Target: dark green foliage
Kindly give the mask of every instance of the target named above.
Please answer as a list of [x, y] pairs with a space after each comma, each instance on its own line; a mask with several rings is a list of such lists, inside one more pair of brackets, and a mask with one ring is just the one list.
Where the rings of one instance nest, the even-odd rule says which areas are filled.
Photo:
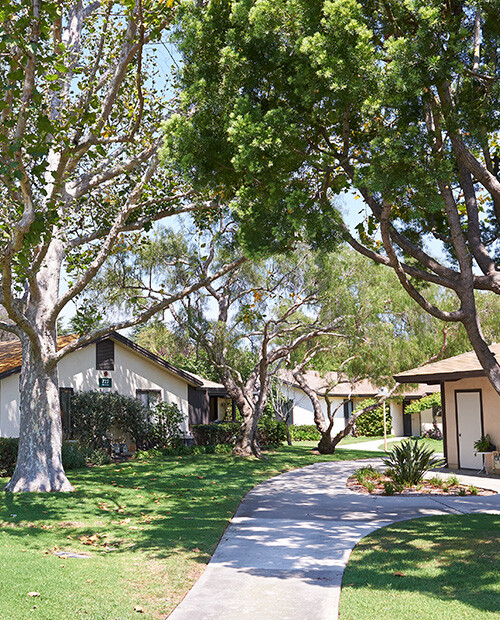
[[394, 485], [393, 483], [388, 481], [384, 481], [384, 491], [386, 495], [394, 495], [395, 490]]
[[62, 455], [63, 465], [65, 470], [70, 470], [84, 468], [87, 464], [86, 456], [88, 451], [79, 443], [71, 441], [72, 442], [64, 442], [62, 446]]
[[[355, 422], [355, 436], [380, 436], [384, 434], [383, 421], [383, 406], [360, 415]], [[355, 412], [363, 408], [375, 403], [375, 401], [371, 399], [367, 399], [361, 403], [356, 407]], [[387, 434], [390, 434], [391, 430], [391, 416], [386, 405], [386, 418]]]
[[275, 447], [280, 446], [286, 439], [286, 424], [280, 420], [262, 419], [264, 420], [259, 421], [257, 429], [257, 438], [261, 446]]
[[[234, 446], [241, 428], [241, 423], [237, 422], [226, 422], [222, 423], [193, 425], [192, 430], [197, 445], [204, 446], [226, 444]], [[284, 422], [280, 420], [264, 419], [258, 422], [257, 437], [261, 446], [277, 446], [286, 440], [286, 426]]]
[[291, 441], [318, 441], [321, 439], [321, 435], [315, 425], [291, 425], [289, 426]]
[[237, 422], [225, 422], [227, 423], [215, 424], [205, 424], [193, 425], [191, 428], [193, 434], [197, 445], [201, 445], [234, 444], [239, 431], [241, 427], [241, 424]]
[[[99, 465], [109, 463], [109, 455], [101, 450], [90, 450], [77, 442], [70, 441], [62, 443], [62, 459], [64, 470], [70, 470], [83, 468], [89, 465]], [[0, 476], [12, 476], [17, 459], [19, 438], [0, 438]]]
[[138, 400], [115, 392], [105, 393], [96, 391], [76, 392], [71, 398], [71, 412], [74, 435], [87, 447], [93, 449], [108, 450], [110, 446], [110, 430], [113, 425], [121, 432], [129, 434], [138, 447], [145, 447], [150, 438], [149, 410]]
[[17, 458], [18, 446], [18, 438], [0, 438], [0, 476], [11, 476], [14, 470]]
[[396, 484], [415, 485], [422, 479], [424, 473], [434, 468], [444, 464], [444, 460], [434, 456], [434, 451], [417, 440], [410, 439], [397, 444], [393, 447], [388, 458], [383, 459], [384, 464], [390, 469], [391, 476]]

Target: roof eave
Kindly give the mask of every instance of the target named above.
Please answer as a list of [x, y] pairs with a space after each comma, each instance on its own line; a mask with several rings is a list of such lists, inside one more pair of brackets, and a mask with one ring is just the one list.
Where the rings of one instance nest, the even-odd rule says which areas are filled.
[[483, 377], [487, 375], [484, 370], [475, 370], [473, 371], [461, 371], [437, 373], [421, 373], [399, 375], [394, 375], [394, 379], [399, 383], [422, 383], [430, 385], [439, 384], [446, 381], [457, 381], [462, 379]]

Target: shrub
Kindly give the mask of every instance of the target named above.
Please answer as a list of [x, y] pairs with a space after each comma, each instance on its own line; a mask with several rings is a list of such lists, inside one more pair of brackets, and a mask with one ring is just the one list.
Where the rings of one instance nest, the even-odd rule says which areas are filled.
[[289, 425], [290, 436], [292, 441], [318, 441], [321, 439], [321, 435], [315, 425]]
[[394, 485], [393, 483], [389, 481], [385, 481], [384, 484], [384, 491], [386, 495], [394, 495], [395, 491]]
[[[65, 470], [70, 470], [83, 468], [89, 465], [99, 465], [111, 462], [106, 452], [95, 450], [89, 450], [82, 445], [73, 441], [69, 441], [62, 444], [62, 462]], [[19, 438], [0, 438], [0, 476], [12, 476], [17, 459]]]
[[[192, 432], [197, 445], [207, 446], [211, 445], [216, 446], [223, 444], [234, 446], [241, 429], [241, 423], [237, 422], [225, 422], [223, 423], [201, 424], [192, 426]], [[286, 440], [286, 425], [282, 420], [268, 419], [264, 419], [259, 421], [257, 429], [257, 439], [261, 445], [270, 447], [282, 445], [280, 444]]]
[[417, 440], [408, 440], [395, 445], [392, 449], [388, 458], [383, 459], [384, 464], [391, 469], [393, 479], [396, 483], [401, 484], [413, 485], [418, 483], [422, 478], [424, 473], [435, 467], [440, 466], [444, 463], [443, 459], [438, 458], [434, 456], [434, 451]]
[[424, 432], [423, 437], [431, 439], [440, 440], [443, 438], [441, 430], [435, 424], [434, 426], [430, 428]]
[[154, 445], [162, 448], [171, 445], [177, 445], [181, 443], [183, 434], [181, 427], [183, 420], [182, 414], [178, 406], [174, 403], [160, 402], [153, 407], [150, 418], [151, 424], [150, 435], [150, 439]]
[[191, 429], [197, 445], [201, 445], [234, 444], [241, 427], [241, 423], [237, 422], [224, 422], [226, 423], [203, 424], [193, 425]]
[[[380, 436], [384, 434], [383, 415], [383, 406], [362, 414], [356, 419], [355, 426], [355, 436]], [[360, 410], [375, 403], [375, 401], [371, 399], [367, 399], [362, 402], [356, 407], [355, 412]], [[386, 404], [386, 424], [387, 434], [390, 434], [391, 430], [391, 418], [388, 406]]]
[[62, 447], [62, 458], [63, 466], [65, 470], [79, 469], [87, 466], [86, 452], [84, 448], [76, 442], [63, 442]]
[[14, 470], [17, 458], [18, 446], [18, 438], [0, 438], [0, 476], [11, 476]]
[[371, 466], [364, 466], [354, 472], [354, 476], [360, 484], [364, 484], [366, 480], [377, 480], [381, 478], [382, 474], [376, 470]]
[[364, 486], [369, 493], [371, 493], [374, 491], [375, 487], [375, 482], [371, 480], [368, 480], [364, 482]]
[[286, 424], [282, 420], [268, 419], [264, 419], [259, 421], [257, 429], [257, 439], [261, 446], [276, 447], [282, 444], [286, 439]]
[[113, 392], [109, 393], [104, 393], [97, 391], [90, 391], [86, 392], [77, 392], [71, 396], [71, 412], [74, 435], [87, 447], [94, 450], [110, 450], [110, 435], [111, 427], [115, 426], [122, 432], [130, 435], [138, 448], [147, 447], [150, 440], [151, 426], [149, 422], [149, 410], [137, 399]]

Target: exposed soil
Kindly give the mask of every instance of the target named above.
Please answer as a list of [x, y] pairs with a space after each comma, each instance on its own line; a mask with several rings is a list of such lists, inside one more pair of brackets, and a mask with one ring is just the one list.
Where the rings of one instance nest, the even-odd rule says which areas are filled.
[[[393, 495], [426, 495], [467, 496], [471, 495], [484, 496], [496, 495], [495, 491], [484, 489], [463, 484], [453, 485], [447, 485], [445, 480], [442, 487], [431, 483], [428, 480], [424, 480], [416, 486], [410, 487], [406, 487], [401, 491], [394, 491]], [[384, 486], [384, 482], [393, 482], [388, 476], [382, 476], [381, 478], [369, 480], [374, 484], [374, 488], [371, 492], [362, 484], [357, 481], [353, 476], [347, 480], [346, 485], [352, 491], [365, 494], [380, 495], [387, 495]]]

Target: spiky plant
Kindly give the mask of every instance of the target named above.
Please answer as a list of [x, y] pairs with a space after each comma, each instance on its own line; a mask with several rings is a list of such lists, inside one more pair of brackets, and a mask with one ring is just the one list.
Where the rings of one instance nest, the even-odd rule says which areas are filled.
[[417, 484], [423, 477], [424, 473], [434, 468], [444, 464], [444, 460], [434, 456], [434, 451], [417, 440], [410, 439], [394, 446], [391, 451], [389, 457], [383, 460], [384, 464], [392, 471], [392, 475], [394, 482], [411, 486]]

